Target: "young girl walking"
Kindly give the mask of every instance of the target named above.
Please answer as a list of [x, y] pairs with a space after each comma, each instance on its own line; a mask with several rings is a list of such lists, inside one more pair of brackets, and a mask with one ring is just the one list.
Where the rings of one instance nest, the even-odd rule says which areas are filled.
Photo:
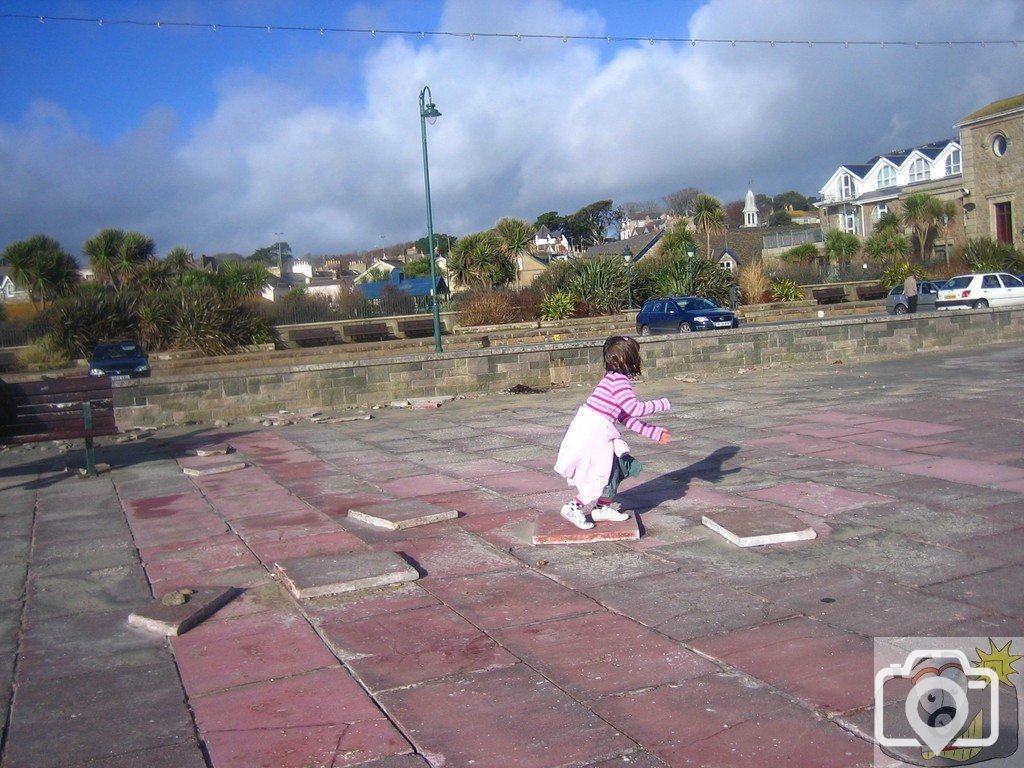
[[577, 488], [576, 496], [561, 508], [560, 514], [578, 528], [588, 529], [594, 526], [583, 511], [591, 502], [597, 502], [591, 513], [592, 521], [622, 521], [630, 517], [611, 506], [619, 483], [625, 477], [638, 475], [642, 466], [629, 454], [629, 448], [614, 425], [617, 421], [636, 433], [665, 445], [670, 441], [670, 433], [661, 427], [643, 422], [640, 417], [670, 409], [670, 402], [665, 398], [648, 401], [637, 400], [630, 379], [641, 374], [640, 350], [637, 340], [622, 336], [612, 336], [604, 343], [603, 354], [606, 373], [594, 391], [576, 413], [561, 444], [554, 469]]

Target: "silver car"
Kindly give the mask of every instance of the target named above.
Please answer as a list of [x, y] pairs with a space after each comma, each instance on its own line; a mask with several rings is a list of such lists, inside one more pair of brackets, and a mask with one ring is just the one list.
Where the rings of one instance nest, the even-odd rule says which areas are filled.
[[[936, 309], [936, 300], [938, 293], [938, 282], [920, 280], [918, 284], [918, 294], [917, 311], [932, 311]], [[899, 283], [890, 290], [887, 297], [887, 313], [897, 315], [903, 315], [909, 312], [908, 300], [904, 293], [904, 283]]]

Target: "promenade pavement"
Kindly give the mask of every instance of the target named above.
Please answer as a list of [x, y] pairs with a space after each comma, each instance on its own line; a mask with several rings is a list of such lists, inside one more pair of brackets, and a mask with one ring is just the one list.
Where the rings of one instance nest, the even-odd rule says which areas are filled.
[[[98, 456], [112, 467], [96, 479], [80, 479], [62, 470], [82, 459], [79, 446], [64, 456], [44, 446], [0, 452], [0, 676], [6, 720], [0, 762], [4, 768], [176, 768], [451, 767], [871, 766], [872, 637], [895, 635], [1024, 635], [1024, 348], [999, 346], [881, 361], [771, 369], [637, 383], [640, 398], [670, 397], [674, 410], [653, 418], [675, 437], [667, 447], [626, 435], [645, 472], [622, 485], [619, 502], [641, 522], [639, 540], [533, 546], [538, 518], [549, 524], [570, 493], [551, 468], [563, 432], [589, 388], [456, 399], [433, 410], [386, 408], [366, 412], [371, 418], [334, 423], [163, 430], [134, 442], [103, 441]], [[274, 578], [274, 564], [294, 558], [355, 553], [399, 553], [420, 575], [416, 581], [300, 601]], [[235, 586], [243, 592], [198, 627], [170, 640], [127, 625], [127, 616], [178, 587]], [[701, 524], [702, 515], [725, 509], [791, 513], [816, 530], [814, 540], [741, 549]], [[456, 519], [392, 531], [348, 518], [351, 508], [412, 499], [460, 511]], [[190, 446], [229, 442], [246, 469], [194, 478], [182, 470], [218, 460], [188, 456]]]

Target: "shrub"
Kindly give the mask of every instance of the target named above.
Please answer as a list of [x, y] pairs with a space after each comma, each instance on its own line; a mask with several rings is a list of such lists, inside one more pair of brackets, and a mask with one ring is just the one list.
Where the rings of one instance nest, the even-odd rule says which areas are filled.
[[461, 326], [495, 325], [514, 322], [517, 316], [516, 307], [512, 297], [508, 292], [486, 289], [475, 289], [459, 295], [457, 302], [458, 310], [458, 321]]
[[804, 299], [804, 292], [800, 285], [792, 280], [785, 279], [775, 280], [771, 290], [771, 294], [774, 301], [779, 302], [789, 302], [800, 301]]
[[206, 355], [216, 355], [223, 354], [253, 343], [253, 337], [257, 328], [267, 329], [267, 325], [260, 326], [260, 320], [242, 304], [229, 301], [214, 291], [207, 289], [199, 291], [178, 292], [174, 302], [175, 318], [173, 328], [174, 346], [181, 348], [194, 348]]
[[919, 279], [926, 279], [926, 275], [924, 269], [918, 265], [913, 265], [905, 261], [896, 263], [885, 269], [881, 277], [881, 281], [884, 287], [889, 289], [898, 284], [902, 284], [908, 275], [912, 273]]
[[62, 368], [67, 367], [71, 364], [71, 359], [63, 348], [51, 338], [42, 338], [31, 343], [17, 352], [15, 359], [15, 365], [20, 369], [26, 370]]
[[772, 282], [766, 273], [762, 262], [758, 261], [739, 268], [738, 279], [741, 295], [750, 303], [759, 303], [771, 299]]
[[120, 294], [108, 291], [99, 292], [89, 289], [58, 300], [53, 306], [53, 322], [49, 334], [54, 344], [70, 358], [85, 358], [99, 342], [108, 339], [135, 337], [138, 333], [138, 295], [128, 292]]
[[547, 321], [564, 320], [573, 317], [576, 307], [576, 301], [573, 295], [567, 291], [561, 291], [546, 297], [541, 303], [540, 308], [540, 318]]
[[570, 281], [567, 288], [577, 300], [577, 309], [583, 308], [588, 316], [618, 314], [626, 304], [627, 294], [627, 277], [625, 264], [621, 258], [613, 257], [589, 259], [582, 263], [576, 274]]
[[576, 274], [579, 262], [564, 260], [550, 262], [548, 268], [533, 282], [532, 287], [539, 291], [542, 295], [547, 296], [557, 293], [566, 289], [569, 283]]
[[1006, 271], [1016, 274], [1024, 272], [1024, 254], [1016, 250], [1010, 243], [998, 243], [989, 238], [978, 238], [968, 240], [963, 253], [963, 259], [969, 270], [973, 272], [998, 271]]

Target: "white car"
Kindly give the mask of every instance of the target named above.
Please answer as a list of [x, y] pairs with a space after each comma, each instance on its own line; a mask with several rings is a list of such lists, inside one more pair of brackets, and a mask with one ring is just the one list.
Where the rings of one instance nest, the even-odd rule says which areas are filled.
[[939, 291], [936, 303], [936, 309], [977, 308], [1024, 305], [1024, 281], [1010, 273], [981, 273], [955, 276], [939, 286]]

